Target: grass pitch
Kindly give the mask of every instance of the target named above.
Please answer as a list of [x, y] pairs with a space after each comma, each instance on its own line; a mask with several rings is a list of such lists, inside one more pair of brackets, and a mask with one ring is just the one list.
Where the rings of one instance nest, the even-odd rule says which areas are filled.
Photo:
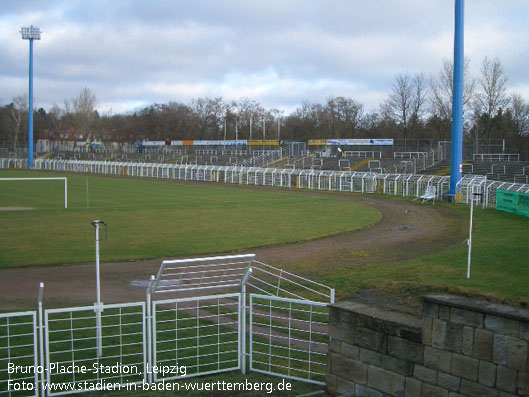
[[[381, 216], [377, 210], [343, 199], [343, 195], [327, 196], [289, 190], [269, 190], [211, 184], [188, 184], [169, 181], [65, 174], [68, 178], [69, 209], [63, 210], [63, 182], [0, 182], [0, 207], [12, 206], [37, 208], [30, 211], [0, 211], [0, 267], [89, 262], [94, 260], [94, 231], [90, 221], [100, 218], [109, 224], [109, 239], [102, 244], [102, 260], [109, 261], [209, 254], [312, 239], [367, 227], [379, 221]], [[388, 249], [378, 247], [365, 258], [364, 265], [358, 266], [355, 251], [350, 256], [336, 255], [336, 265], [323, 268], [317, 264], [294, 263], [286, 265], [286, 269], [323, 282], [336, 288], [338, 297], [346, 298], [356, 291], [365, 288], [376, 288], [392, 293], [417, 296], [431, 291], [486, 295], [529, 304], [529, 219], [489, 209], [475, 208], [471, 280], [466, 280], [467, 246], [464, 240], [468, 232], [468, 206], [436, 203], [436, 207], [445, 206], [454, 211], [445, 235], [461, 235], [460, 242], [447, 247], [435, 241], [427, 242], [430, 254], [403, 261], [399, 250], [414, 249], [405, 245]], [[41, 176], [60, 176], [55, 173], [16, 171], [0, 171], [0, 177]], [[87, 209], [86, 190], [87, 177], [89, 190]]]
[[23, 171], [0, 171], [0, 177], [25, 177], [66, 176], [68, 180], [68, 209], [63, 208], [64, 189], [62, 181], [18, 181], [0, 182], [0, 207], [26, 207], [34, 209], [25, 211], [0, 211], [0, 267], [7, 267], [88, 262], [94, 259], [95, 232], [90, 223], [98, 218], [108, 224], [108, 240], [102, 244], [102, 261], [134, 260], [163, 257], [176, 257], [228, 252], [242, 249], [314, 239], [367, 227], [381, 220], [381, 215], [376, 209], [347, 200], [291, 191], [263, 190], [208, 184], [190, 184], [168, 181]]

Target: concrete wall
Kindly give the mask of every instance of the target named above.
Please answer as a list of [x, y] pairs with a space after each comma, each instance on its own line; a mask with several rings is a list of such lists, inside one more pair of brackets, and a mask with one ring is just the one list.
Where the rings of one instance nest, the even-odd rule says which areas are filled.
[[431, 295], [423, 299], [422, 318], [394, 312], [389, 312], [355, 302], [342, 302], [330, 307], [330, 341], [328, 361], [327, 388], [333, 394], [376, 397], [391, 396], [441, 396], [445, 397], [472, 396], [493, 396], [498, 397], [529, 396], [529, 311], [472, 299], [446, 295]]

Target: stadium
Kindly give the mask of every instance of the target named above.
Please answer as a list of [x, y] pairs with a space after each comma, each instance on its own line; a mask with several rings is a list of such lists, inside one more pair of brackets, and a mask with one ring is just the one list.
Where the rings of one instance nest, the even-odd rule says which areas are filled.
[[[95, 97], [86, 86], [71, 102], [24, 113], [18, 99], [0, 109], [0, 394], [17, 396], [94, 395], [181, 395], [398, 396], [529, 396], [529, 173], [527, 127], [529, 108], [520, 95], [507, 96], [501, 61], [483, 58], [480, 83], [484, 91], [472, 94], [463, 53], [463, 0], [456, 0], [454, 63], [445, 62], [441, 74], [427, 83], [424, 73], [397, 75], [392, 90], [377, 112], [365, 112], [361, 103], [346, 97], [328, 97], [324, 103], [304, 103], [288, 116], [248, 99], [197, 98], [185, 102], [154, 103], [126, 114], [101, 114], [95, 107]], [[32, 25], [19, 31], [30, 44], [29, 109], [33, 109], [33, 40], [40, 40], [40, 29]], [[493, 110], [485, 107], [488, 81], [501, 91]], [[430, 110], [420, 110], [428, 83]], [[398, 100], [405, 94], [412, 98], [413, 106]]]
[[[268, 142], [233, 165], [234, 155], [217, 155], [231, 146], [198, 143], [183, 148], [163, 142], [123, 152], [88, 147], [74, 152], [52, 152], [34, 160], [34, 171], [27, 170], [27, 160], [11, 157], [1, 158], [2, 196], [2, 308], [12, 311], [32, 309], [42, 281], [48, 327], [58, 327], [42, 342], [52, 357], [66, 363], [78, 357], [90, 365], [114, 365], [115, 358], [128, 367], [142, 364], [142, 354], [152, 355], [145, 365], [164, 365], [175, 361], [187, 366], [187, 377], [239, 370], [286, 377], [300, 382], [297, 391], [325, 384], [329, 312], [325, 304], [351, 300], [376, 305], [394, 313], [406, 306], [407, 315], [420, 313], [420, 295], [448, 293], [519, 305], [527, 305], [527, 273], [520, 261], [527, 247], [527, 222], [524, 216], [495, 210], [506, 204], [504, 195], [529, 192], [529, 185], [489, 179], [490, 175], [463, 174], [456, 204], [445, 203], [442, 199], [449, 187], [449, 176], [429, 175], [428, 170], [438, 165], [437, 151], [418, 153], [389, 152], [387, 147], [366, 146], [362, 151], [342, 140], [341, 152], [321, 139], [315, 149], [289, 157], [293, 145]], [[102, 300], [102, 352], [98, 357], [99, 321], [93, 306], [96, 285], [93, 219], [105, 221], [105, 238], [101, 240], [100, 292]], [[156, 329], [150, 330], [152, 349], [129, 340], [118, 354], [113, 340], [121, 334], [139, 337], [143, 332], [126, 322], [142, 318]], [[47, 381], [68, 384], [113, 380], [100, 373], [75, 378], [53, 373]], [[253, 307], [250, 323], [240, 315], [239, 277], [248, 277], [248, 307]], [[473, 204], [474, 218], [472, 277], [467, 279], [469, 204]], [[356, 167], [378, 165], [385, 160], [395, 168], [413, 166], [417, 173], [388, 173]], [[242, 363], [240, 339], [242, 322], [251, 329], [246, 352], [249, 362]], [[119, 387], [146, 381], [139, 375], [120, 374]], [[198, 164], [204, 153], [227, 160], [226, 164]], [[186, 260], [191, 262], [176, 267], [164, 279], [164, 264]], [[147, 315], [145, 303], [136, 307], [127, 302], [145, 302], [146, 288], [153, 313]], [[167, 162], [148, 162], [147, 154], [166, 157]], [[166, 349], [167, 343], [180, 343], [188, 349]], [[150, 381], [179, 379], [164, 373]], [[183, 328], [177, 338], [169, 338], [168, 330]], [[253, 147], [239, 144], [239, 153], [252, 152]], [[487, 161], [466, 162], [477, 169]], [[358, 156], [384, 151], [379, 158]], [[491, 168], [504, 164], [490, 159]], [[74, 344], [65, 350], [60, 347], [67, 341]], [[66, 332], [80, 335], [61, 339]], [[151, 274], [158, 287], [148, 284]], [[8, 321], [4, 328], [16, 332]], [[283, 339], [291, 335], [286, 348]], [[190, 162], [174, 161], [177, 156]], [[210, 334], [213, 323], [218, 329]]]

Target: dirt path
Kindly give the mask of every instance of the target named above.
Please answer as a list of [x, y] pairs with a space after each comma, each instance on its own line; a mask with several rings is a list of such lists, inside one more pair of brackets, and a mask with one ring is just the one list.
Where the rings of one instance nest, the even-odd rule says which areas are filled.
[[[464, 238], [462, 232], [446, 233], [448, 227], [455, 217], [453, 211], [448, 208], [401, 200], [391, 200], [366, 196], [344, 195], [340, 198], [372, 205], [382, 212], [383, 218], [379, 223], [367, 229], [312, 241], [258, 249], [247, 251], [255, 253], [260, 261], [317, 279], [318, 270], [323, 267], [327, 270], [338, 269], [349, 266], [361, 266], [389, 261], [404, 260], [437, 251], [452, 244], [459, 242]], [[46, 307], [91, 304], [95, 298], [95, 265], [91, 263], [78, 265], [8, 269], [0, 270], [0, 309], [26, 309], [35, 308], [39, 282], [44, 282]], [[101, 265], [101, 278], [102, 298], [105, 303], [124, 302], [145, 299], [145, 289], [133, 287], [129, 284], [135, 280], [147, 280], [151, 274], [155, 274], [162, 259], [135, 262], [106, 263]]]

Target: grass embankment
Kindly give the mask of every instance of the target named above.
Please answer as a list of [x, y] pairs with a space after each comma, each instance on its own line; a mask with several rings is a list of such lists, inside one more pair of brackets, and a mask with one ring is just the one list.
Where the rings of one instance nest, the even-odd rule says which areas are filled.
[[[377, 263], [374, 257], [370, 265], [348, 267], [345, 263], [343, 271], [330, 273], [323, 276], [325, 282], [336, 287], [339, 294], [344, 298], [361, 289], [368, 288], [378, 288], [390, 293], [415, 296], [432, 292], [445, 292], [469, 295], [479, 295], [502, 299], [514, 303], [529, 304], [529, 219], [490, 209], [475, 208], [474, 219], [471, 271], [471, 279], [466, 279], [468, 251], [466, 240], [432, 254], [422, 255], [412, 260], [402, 261], [387, 259], [394, 253], [381, 251], [376, 254], [386, 260]], [[464, 232], [462, 241], [468, 237], [469, 207], [465, 205], [444, 205], [455, 212], [447, 227], [446, 235]]]
[[[284, 190], [259, 190], [248, 188], [235, 189], [231, 187], [211, 184], [195, 185], [167, 181], [68, 174], [68, 209], [63, 208], [63, 181], [1, 182], [0, 207], [13, 206], [35, 208], [29, 211], [0, 211], [0, 267], [6, 267], [89, 262], [94, 258], [94, 230], [90, 223], [97, 218], [108, 223], [108, 239], [102, 247], [104, 261], [135, 260], [151, 258], [189, 256], [236, 251], [241, 249], [309, 240], [368, 227], [380, 220], [381, 215], [376, 209], [345, 200]], [[29, 177], [62, 176], [56, 173], [18, 171], [0, 171], [0, 177]], [[85, 191], [88, 179], [88, 199]]]

